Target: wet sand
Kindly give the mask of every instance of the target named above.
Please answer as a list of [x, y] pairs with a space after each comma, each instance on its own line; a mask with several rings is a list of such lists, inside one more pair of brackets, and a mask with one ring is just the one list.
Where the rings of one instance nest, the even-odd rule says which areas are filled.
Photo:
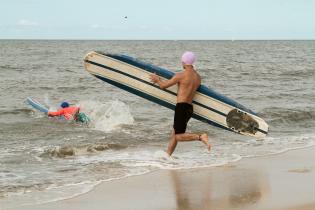
[[161, 170], [144, 175], [136, 176], [109, 182], [105, 182], [99, 185], [92, 191], [74, 198], [45, 204], [30, 206], [26, 206], [20, 209], [27, 210], [100, 210], [104, 209], [123, 210], [206, 210], [238, 209], [245, 210], [249, 209], [262, 210], [274, 210], [278, 209], [293, 210], [315, 210], [315, 147], [310, 147], [305, 149], [295, 150], [280, 154], [266, 157], [246, 158], [238, 162], [223, 166], [218, 167], [186, 170]]

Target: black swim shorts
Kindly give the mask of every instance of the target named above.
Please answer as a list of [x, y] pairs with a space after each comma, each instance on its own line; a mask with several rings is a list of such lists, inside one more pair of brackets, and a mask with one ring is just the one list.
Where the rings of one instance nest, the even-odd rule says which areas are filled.
[[188, 121], [192, 117], [193, 111], [193, 107], [191, 104], [185, 103], [177, 103], [175, 108], [174, 123], [173, 127], [175, 131], [175, 134], [180, 134], [185, 133]]

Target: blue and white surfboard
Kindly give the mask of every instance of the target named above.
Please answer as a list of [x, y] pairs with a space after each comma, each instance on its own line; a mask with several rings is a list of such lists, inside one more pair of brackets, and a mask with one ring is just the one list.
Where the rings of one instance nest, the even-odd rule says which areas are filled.
[[[174, 110], [176, 104], [177, 90], [177, 86], [173, 86], [166, 89], [160, 89], [158, 85], [154, 84], [150, 81], [149, 74], [156, 73], [162, 79], [169, 79], [175, 74], [165, 69], [149, 64], [143, 62], [129, 56], [116, 54], [107, 54], [99, 52], [90, 52], [85, 56], [84, 61], [85, 67], [87, 71], [99, 79], [158, 104]], [[268, 126], [266, 122], [249, 109], [238, 103], [222, 95], [203, 85], [201, 85], [197, 91], [193, 101], [193, 105], [194, 109], [193, 118], [221, 128], [241, 134], [251, 136], [258, 138], [262, 138], [266, 136], [268, 132]]]
[[48, 114], [48, 108], [43, 105], [34, 99], [33, 99], [30, 97], [29, 96], [26, 100], [28, 104], [29, 104], [34, 108], [39, 111], [44, 112], [42, 113]]

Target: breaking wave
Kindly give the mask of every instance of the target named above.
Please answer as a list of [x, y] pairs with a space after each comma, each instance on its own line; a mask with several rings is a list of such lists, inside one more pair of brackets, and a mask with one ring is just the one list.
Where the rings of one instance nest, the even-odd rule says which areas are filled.
[[95, 101], [83, 101], [79, 103], [80, 108], [82, 112], [86, 113], [89, 117], [91, 121], [90, 126], [93, 129], [105, 132], [109, 132], [118, 128], [122, 125], [131, 125], [134, 123], [134, 119], [132, 115], [128, 106], [124, 103], [120, 101], [116, 100], [115, 101], [111, 101], [103, 103]]

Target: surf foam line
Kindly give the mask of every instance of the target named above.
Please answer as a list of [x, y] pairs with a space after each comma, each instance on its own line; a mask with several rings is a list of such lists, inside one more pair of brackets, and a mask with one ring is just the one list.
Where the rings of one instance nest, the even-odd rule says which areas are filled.
[[253, 155], [243, 156], [243, 158], [253, 158], [266, 157], [271, 156], [280, 155], [284, 153], [296, 150], [299, 150], [307, 148], [315, 147], [315, 142], [314, 142], [307, 144], [303, 146], [297, 147], [288, 148], [273, 152], [272, 152], [268, 154], [257, 155]]
[[[62, 194], [61, 196], [49, 199], [43, 201], [31, 200], [27, 202], [17, 205], [10, 206], [10, 204], [11, 203], [7, 203], [8, 207], [6, 208], [12, 208], [29, 206], [46, 204], [55, 202], [60, 201], [66, 200], [80, 196], [88, 193], [94, 189], [94, 188], [102, 183], [107, 182], [123, 179], [134, 176], [139, 176], [144, 175], [148, 173], [154, 172], [156, 170], [149, 170], [141, 173], [129, 174], [121, 177], [111, 178], [105, 179], [93, 182], [87, 181], [83, 181], [83, 182], [64, 185], [58, 186], [54, 186], [48, 187], [41, 192], [42, 193], [48, 193], [49, 195], [49, 191], [53, 191], [60, 195], [60, 189], [69, 188], [78, 186], [82, 185], [85, 187], [83, 187], [81, 192], [72, 193], [72, 195], [66, 195], [62, 197]], [[13, 193], [8, 196], [14, 196], [16, 197], [21, 196], [25, 196], [28, 194], [32, 194], [32, 192], [29, 192], [25, 194], [21, 194]], [[16, 204], [16, 200], [12, 200], [11, 202], [15, 204]], [[2, 200], [0, 200], [1, 204]]]
[[[174, 167], [159, 167], [157, 166], [153, 169], [148, 169], [139, 173], [135, 173], [129, 174], [119, 177], [109, 178], [100, 180], [93, 182], [85, 181], [78, 183], [69, 184], [60, 186], [49, 186], [41, 193], [49, 193], [50, 190], [56, 191], [60, 191], [60, 189], [64, 189], [82, 185], [83, 187], [81, 192], [77, 192], [70, 195], [69, 194], [62, 197], [62, 194], [58, 197], [52, 198], [48, 200], [34, 202], [33, 200], [30, 200], [29, 203], [24, 203], [15, 207], [29, 206], [34, 205], [38, 205], [55, 202], [69, 199], [89, 193], [91, 191], [100, 184], [112, 181], [124, 179], [129, 177], [138, 176], [144, 175], [149, 173], [153, 173], [160, 170], [184, 170], [208, 168], [223, 166], [231, 163], [235, 163], [241, 161], [244, 157], [244, 159], [251, 158], [257, 158], [269, 156], [278, 155], [294, 150], [296, 150], [313, 147], [315, 146], [315, 142], [312, 142], [307, 145], [299, 147], [289, 148], [280, 151], [275, 153], [268, 154], [262, 155], [244, 156], [234, 155], [235, 159], [224, 161], [220, 163], [215, 163], [207, 165], [200, 166], [180, 167], [172, 166]], [[24, 196], [22, 195], [18, 195], [12, 194], [11, 196]]]
[[[61, 196], [49, 199], [50, 200], [40, 201], [34, 202], [34, 200], [29, 201], [29, 203], [25, 203], [21, 205], [15, 206], [13, 207], [19, 207], [35, 205], [39, 205], [61, 201], [66, 200], [80, 196], [88, 193], [94, 189], [98, 186], [103, 183], [124, 179], [129, 177], [146, 175], [147, 174], [162, 170], [184, 170], [208, 168], [217, 167], [223, 166], [231, 163], [235, 163], [241, 161], [244, 157], [244, 159], [251, 158], [256, 158], [277, 155], [279, 155], [289, 151], [313, 147], [315, 146], [315, 141], [309, 145], [299, 147], [291, 148], [286, 149], [278, 153], [254, 156], [239, 156], [232, 160], [227, 161], [219, 163], [215, 163], [210, 165], [199, 166], [187, 167], [175, 167], [171, 168], [167, 167], [163, 168], [160, 167], [138, 173], [128, 174], [124, 176], [112, 178], [109, 178], [93, 182], [85, 181], [78, 183], [69, 184], [60, 186], [54, 186], [48, 187], [41, 192], [44, 193], [49, 193], [49, 190], [60, 191], [60, 189], [69, 187], [70, 188], [74, 186], [78, 186], [82, 185], [83, 187], [81, 192], [77, 192], [70, 195]], [[11, 196], [24, 196], [22, 195], [16, 195], [12, 194]], [[88, 184], [90, 186], [85, 186]]]

